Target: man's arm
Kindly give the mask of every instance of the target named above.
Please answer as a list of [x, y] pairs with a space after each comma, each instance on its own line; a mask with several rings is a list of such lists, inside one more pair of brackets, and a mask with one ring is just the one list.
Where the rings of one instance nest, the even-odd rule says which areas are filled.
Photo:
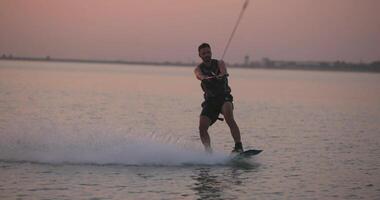
[[227, 74], [228, 74], [227, 71], [226, 65], [225, 64], [223, 60], [219, 60], [218, 63], [218, 65], [220, 72], [219, 76], [223, 76]]
[[200, 66], [197, 66], [194, 71], [194, 73], [197, 79], [201, 81], [207, 78], [208, 77], [204, 75], [201, 71], [199, 67]]

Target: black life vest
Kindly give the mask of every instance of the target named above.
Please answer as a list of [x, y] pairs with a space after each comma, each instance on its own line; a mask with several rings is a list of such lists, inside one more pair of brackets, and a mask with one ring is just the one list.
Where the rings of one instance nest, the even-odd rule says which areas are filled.
[[[202, 80], [201, 85], [201, 87], [204, 92], [204, 97], [206, 98], [223, 96], [231, 93], [231, 90], [228, 84], [228, 80], [227, 77], [224, 77], [220, 79]], [[218, 75], [221, 73], [218, 65], [218, 60], [214, 59], [211, 60], [211, 65], [207, 66], [203, 63], [200, 64], [199, 67], [203, 75], [209, 76], [213, 76]]]

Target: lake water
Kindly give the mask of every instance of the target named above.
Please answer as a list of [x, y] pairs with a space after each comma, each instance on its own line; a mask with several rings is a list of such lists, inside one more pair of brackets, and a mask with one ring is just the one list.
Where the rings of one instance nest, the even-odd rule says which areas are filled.
[[229, 69], [231, 86], [235, 105], [235, 117], [241, 131], [245, 148], [264, 149], [263, 153], [243, 163], [228, 163], [228, 156], [234, 144], [226, 123], [218, 122], [209, 129], [215, 154], [209, 155], [205, 154], [198, 135], [198, 124], [202, 94], [199, 81], [194, 78], [193, 68], [156, 66], [39, 62], [0, 61], [0, 199], [380, 199], [380, 74], [335, 72]]

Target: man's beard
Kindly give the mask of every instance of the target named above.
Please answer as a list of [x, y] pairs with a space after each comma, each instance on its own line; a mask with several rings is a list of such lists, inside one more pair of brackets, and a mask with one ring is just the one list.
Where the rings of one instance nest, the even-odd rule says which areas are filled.
[[203, 61], [207, 63], [211, 61], [211, 56], [206, 56], [208, 57], [203, 58]]

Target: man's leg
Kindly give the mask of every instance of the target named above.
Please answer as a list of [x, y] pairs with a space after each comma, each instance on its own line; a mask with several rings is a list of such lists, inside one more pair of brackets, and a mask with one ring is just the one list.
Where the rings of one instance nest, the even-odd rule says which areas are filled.
[[199, 130], [200, 136], [202, 143], [204, 146], [206, 151], [210, 153], [212, 152], [211, 146], [210, 137], [208, 133], [208, 129], [211, 123], [211, 120], [206, 116], [200, 116], [199, 126]]
[[222, 110], [222, 114], [223, 114], [227, 124], [228, 124], [229, 128], [230, 128], [231, 134], [235, 142], [235, 150], [237, 146], [238, 147], [242, 149], [240, 132], [239, 128], [235, 120], [234, 121], [233, 110], [233, 106], [232, 102], [225, 102], [223, 105]]

